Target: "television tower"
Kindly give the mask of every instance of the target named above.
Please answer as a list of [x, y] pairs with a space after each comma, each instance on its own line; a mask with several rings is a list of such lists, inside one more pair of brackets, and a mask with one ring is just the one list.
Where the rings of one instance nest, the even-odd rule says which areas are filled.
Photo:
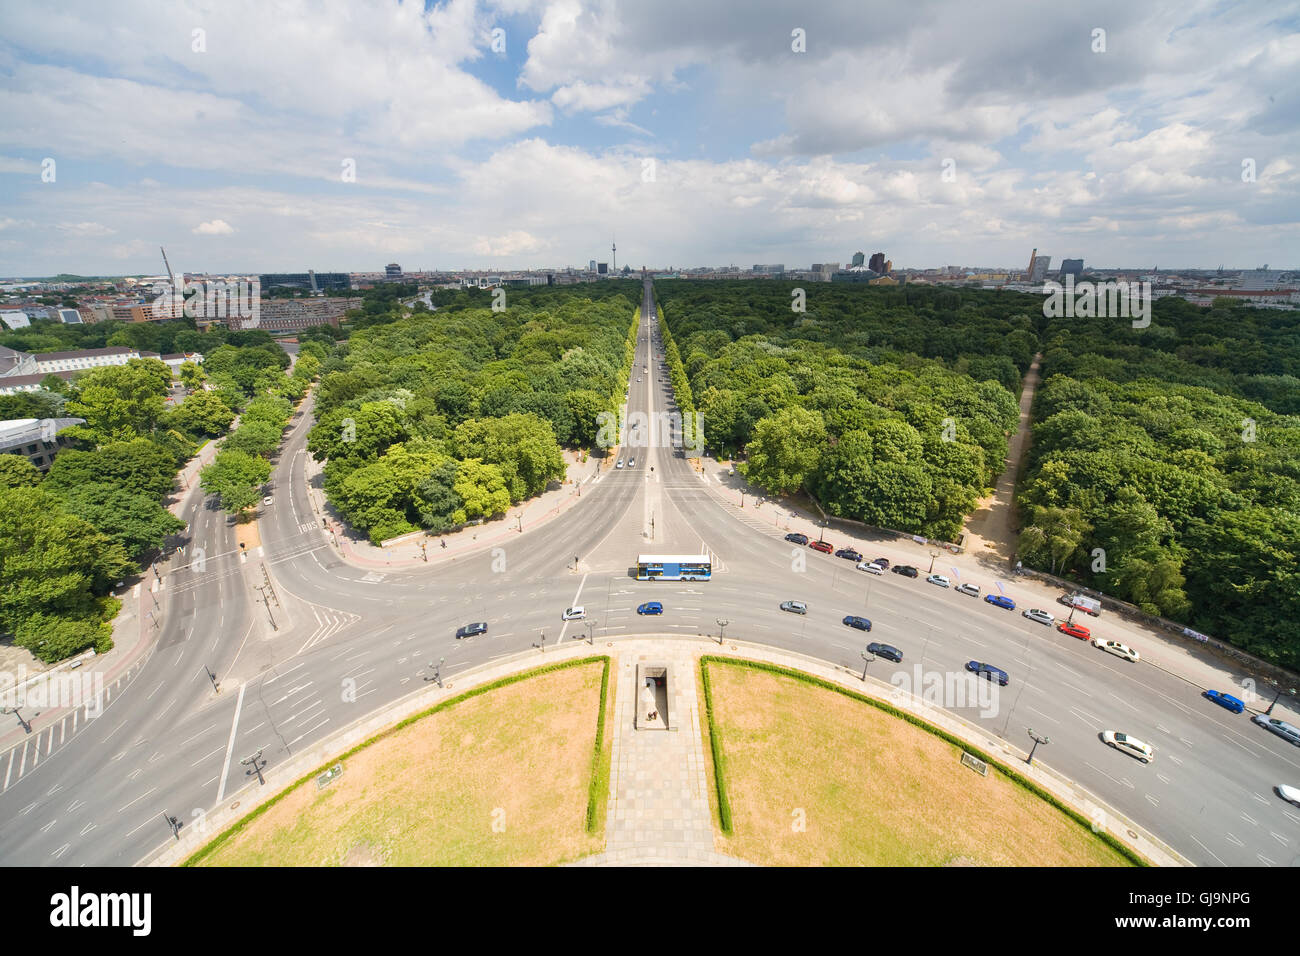
[[612, 257], [612, 272], [617, 273], [616, 250], [616, 242], [612, 241], [611, 247]]

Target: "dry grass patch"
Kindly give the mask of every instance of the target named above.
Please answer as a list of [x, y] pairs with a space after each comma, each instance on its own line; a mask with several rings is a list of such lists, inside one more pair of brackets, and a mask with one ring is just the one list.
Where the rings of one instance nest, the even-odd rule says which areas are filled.
[[400, 729], [346, 758], [344, 774], [321, 791], [310, 781], [287, 795], [202, 860], [203, 865], [263, 866], [378, 865], [551, 865], [599, 852], [604, 844], [603, 828], [593, 835], [586, 834], [586, 814], [603, 661], [541, 674], [476, 696]]
[[[721, 734], [734, 835], [716, 837], [718, 850], [758, 863], [774, 865], [977, 866], [1129, 866], [1131, 862], [1076, 821], [991, 767], [986, 778], [959, 764], [960, 750], [945, 740], [859, 700], [788, 677], [740, 666], [711, 663], [708, 670]], [[794, 829], [800, 810], [806, 823], [803, 833]]]

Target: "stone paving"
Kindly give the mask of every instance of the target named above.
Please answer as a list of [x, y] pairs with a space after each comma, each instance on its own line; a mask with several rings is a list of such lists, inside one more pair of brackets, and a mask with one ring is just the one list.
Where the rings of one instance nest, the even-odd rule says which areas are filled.
[[[612, 743], [612, 768], [605, 852], [581, 861], [576, 865], [665, 865], [749, 865], [715, 851], [701, 731], [701, 713], [696, 691], [696, 647], [686, 642], [665, 641], [651, 647], [649, 642], [632, 642], [617, 649], [617, 685]], [[672, 729], [663, 729], [663, 715], [651, 725], [637, 730], [635, 709], [639, 696], [636, 679], [637, 664], [670, 666], [668, 713]]]

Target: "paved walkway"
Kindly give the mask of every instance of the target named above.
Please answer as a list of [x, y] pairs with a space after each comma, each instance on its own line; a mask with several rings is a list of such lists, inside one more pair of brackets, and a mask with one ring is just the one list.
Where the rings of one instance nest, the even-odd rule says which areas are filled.
[[[583, 860], [577, 865], [748, 865], [714, 851], [712, 818], [709, 802], [695, 676], [698, 647], [694, 642], [635, 642], [616, 654], [617, 678], [606, 852]], [[635, 710], [641, 690], [635, 686], [637, 664], [670, 665], [670, 695], [665, 712], [671, 719], [672, 729], [662, 729], [664, 714], [647, 729], [637, 729]]]

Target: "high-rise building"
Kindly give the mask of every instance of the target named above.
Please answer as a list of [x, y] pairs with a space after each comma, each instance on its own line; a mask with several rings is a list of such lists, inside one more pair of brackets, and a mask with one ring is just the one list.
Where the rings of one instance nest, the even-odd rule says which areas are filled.
[[868, 263], [868, 268], [877, 273], [883, 273], [885, 270], [885, 256], [883, 252], [877, 252], [872, 254]]
[[589, 261], [588, 272], [595, 272], [596, 270], [597, 264], [596, 260], [593, 259]]
[[596, 264], [597, 268], [596, 267], [597, 274], [604, 275], [608, 273], [608, 263], [601, 262]]
[[1034, 261], [1034, 265], [1030, 277], [1030, 282], [1040, 282], [1045, 281], [1051, 260], [1051, 256], [1037, 256]]
[[865, 261], [865, 257], [863, 252], [859, 251], [854, 254], [852, 258], [851, 265], [853, 267], [859, 267], [864, 265]]
[[317, 273], [311, 270], [301, 274], [259, 274], [260, 287], [263, 293], [277, 287], [286, 288], [296, 288], [314, 292], [324, 290], [349, 290], [351, 286], [351, 276], [346, 273]]
[[892, 260], [887, 259], [884, 264], [884, 273], [887, 275], [893, 271], [893, 267]]
[[400, 280], [404, 276], [400, 265], [396, 263], [389, 263], [385, 269], [385, 278], [388, 280]]
[[1081, 279], [1083, 271], [1083, 259], [1063, 259], [1061, 263], [1059, 274], [1059, 278], [1063, 281], [1066, 275], [1073, 275], [1077, 281]]

